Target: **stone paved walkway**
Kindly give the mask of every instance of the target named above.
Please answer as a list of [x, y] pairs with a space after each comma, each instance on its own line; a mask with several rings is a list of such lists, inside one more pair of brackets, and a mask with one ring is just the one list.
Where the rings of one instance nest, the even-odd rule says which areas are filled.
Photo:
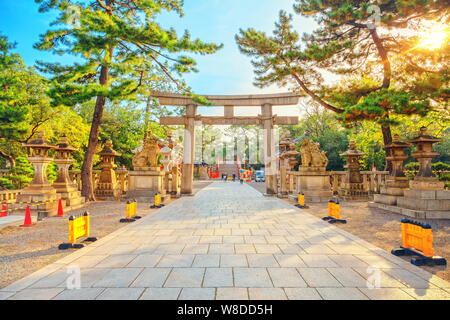
[[[250, 299], [254, 300], [279, 299], [450, 299], [450, 283], [443, 280], [352, 235], [276, 198], [266, 198], [251, 187], [237, 183], [216, 182], [190, 198], [183, 198], [162, 209], [157, 213], [125, 227], [91, 245], [60, 260], [11, 285], [0, 290], [0, 299], [179, 299], [183, 300], [200, 299]], [[81, 268], [81, 290], [66, 290], [69, 269], [75, 266]], [[366, 282], [378, 273], [381, 280], [379, 289], [369, 289]]]

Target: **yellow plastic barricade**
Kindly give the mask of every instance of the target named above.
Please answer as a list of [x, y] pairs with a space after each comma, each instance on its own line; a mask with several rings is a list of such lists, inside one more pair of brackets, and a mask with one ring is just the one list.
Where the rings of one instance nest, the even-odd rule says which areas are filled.
[[120, 220], [120, 223], [129, 223], [134, 222], [138, 219], [142, 219], [141, 218], [140, 216], [137, 216], [137, 201], [135, 200], [131, 200], [133, 201], [128, 201], [126, 205], [126, 216], [125, 218]]
[[402, 241], [402, 245], [400, 249], [392, 250], [392, 254], [399, 256], [409, 256], [411, 255], [418, 256], [418, 258], [412, 258], [411, 263], [417, 266], [430, 265], [446, 265], [447, 263], [445, 259], [441, 257], [434, 257], [435, 252], [433, 246], [433, 231], [431, 225], [418, 222], [408, 219], [403, 219], [401, 223]]
[[337, 200], [330, 200], [328, 203], [328, 216], [323, 218], [324, 221], [328, 221], [329, 223], [333, 224], [340, 223], [345, 224], [348, 222], [345, 220], [341, 219], [341, 215], [340, 210], [341, 212], [340, 202]]
[[161, 208], [165, 206], [166, 205], [162, 204], [162, 198], [160, 193], [156, 193], [154, 197], [154, 203], [150, 208], [154, 209], [157, 208]]
[[88, 212], [86, 212], [81, 216], [76, 217], [70, 215], [68, 223], [68, 243], [61, 244], [59, 247], [60, 250], [75, 249], [79, 249], [85, 246], [82, 244], [77, 244], [77, 240], [82, 237], [86, 237], [85, 242], [94, 242], [98, 240], [95, 238], [90, 238], [90, 216]]
[[295, 206], [302, 209], [307, 209], [310, 207], [306, 206], [305, 196], [304, 193], [298, 193], [297, 202], [297, 204]]

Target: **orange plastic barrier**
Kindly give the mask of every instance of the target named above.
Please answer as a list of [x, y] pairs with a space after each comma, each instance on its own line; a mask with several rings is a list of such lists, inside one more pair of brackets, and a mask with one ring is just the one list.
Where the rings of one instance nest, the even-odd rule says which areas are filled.
[[298, 193], [297, 200], [297, 204], [295, 206], [302, 209], [307, 209], [310, 207], [306, 206], [305, 196], [304, 193]]
[[440, 257], [435, 257], [435, 251], [433, 247], [433, 231], [431, 225], [422, 223], [408, 219], [404, 219], [401, 221], [402, 243], [402, 248], [394, 250], [391, 253], [397, 256], [414, 255], [419, 256], [419, 258], [412, 258], [411, 263], [418, 266], [427, 265], [446, 265], [447, 263], [445, 259]]
[[435, 253], [433, 246], [433, 232], [431, 226], [423, 225], [419, 225], [413, 224], [408, 221], [404, 221], [406, 222], [402, 222], [401, 230], [402, 230], [402, 248], [415, 249], [421, 251], [424, 256], [429, 257], [433, 257]]
[[328, 216], [322, 219], [325, 221], [327, 221], [332, 224], [339, 223], [347, 224], [346, 223], [348, 222], [345, 220], [341, 219], [341, 211], [340, 202], [337, 200], [330, 200], [328, 203]]

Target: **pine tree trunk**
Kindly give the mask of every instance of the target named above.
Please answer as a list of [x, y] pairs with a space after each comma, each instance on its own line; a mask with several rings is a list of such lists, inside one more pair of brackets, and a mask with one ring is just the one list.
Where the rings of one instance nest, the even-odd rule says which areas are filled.
[[13, 157], [2, 150], [0, 150], [0, 156], [4, 158], [5, 160], [9, 162], [10, 166], [10, 168], [16, 167], [15, 166], [15, 161], [14, 157]]
[[[96, 201], [95, 197], [93, 181], [93, 161], [96, 150], [98, 145], [98, 141], [100, 126], [106, 101], [106, 97], [102, 96], [98, 96], [97, 99], [93, 116], [89, 138], [88, 148], [85, 154], [84, 161], [82, 168], [81, 176], [82, 182], [82, 194], [86, 199], [88, 201]], [[101, 85], [106, 85], [108, 81], [109, 67], [103, 65], [101, 69], [100, 81], [99, 81]]]
[[[392, 138], [392, 134], [391, 129], [389, 125], [382, 125], [382, 129], [384, 144], [384, 146], [390, 145], [391, 144], [393, 140]], [[386, 159], [385, 167], [385, 171], [387, 171], [391, 172], [391, 167], [392, 169], [391, 162], [387, 160]], [[390, 156], [390, 154], [387, 154], [387, 156]]]
[[151, 111], [151, 106], [152, 98], [150, 97], [148, 97], [145, 111], [144, 130], [144, 142], [147, 138], [149, 133], [149, 126]]

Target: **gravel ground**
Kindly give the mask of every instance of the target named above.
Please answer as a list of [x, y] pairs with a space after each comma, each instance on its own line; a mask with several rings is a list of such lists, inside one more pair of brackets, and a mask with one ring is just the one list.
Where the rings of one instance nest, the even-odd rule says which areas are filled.
[[[404, 218], [403, 216], [383, 210], [373, 208], [369, 208], [367, 202], [343, 202], [341, 205], [341, 214], [342, 218], [348, 220], [346, 225], [341, 224], [335, 225], [389, 252], [393, 249], [398, 248], [401, 244], [401, 225], [400, 220]], [[450, 220], [418, 220], [431, 224], [433, 228], [434, 243], [434, 247], [436, 254], [445, 258], [450, 262]], [[328, 215], [328, 204], [314, 204], [308, 203], [309, 208], [307, 212], [317, 217], [321, 218]], [[445, 267], [431, 267], [425, 266], [424, 269], [450, 282], [450, 271]], [[265, 183], [250, 183], [248, 184], [264, 194], [265, 191]], [[410, 259], [405, 257], [404, 259], [409, 261]]]
[[[66, 255], [73, 253], [73, 251], [62, 251], [58, 250], [58, 245], [67, 241], [67, 218], [48, 218], [41, 222], [30, 228], [22, 228], [14, 226], [7, 227], [0, 230], [0, 289], [60, 259]], [[101, 238], [125, 226], [118, 221], [125, 216], [125, 203], [115, 202], [94, 202], [86, 205], [84, 208], [70, 212], [65, 216], [79, 214], [88, 211], [91, 215], [91, 236]], [[157, 211], [153, 209], [149, 209], [149, 204], [138, 204], [138, 215], [145, 216]], [[211, 183], [209, 182], [194, 182], [194, 192], [197, 192]]]

